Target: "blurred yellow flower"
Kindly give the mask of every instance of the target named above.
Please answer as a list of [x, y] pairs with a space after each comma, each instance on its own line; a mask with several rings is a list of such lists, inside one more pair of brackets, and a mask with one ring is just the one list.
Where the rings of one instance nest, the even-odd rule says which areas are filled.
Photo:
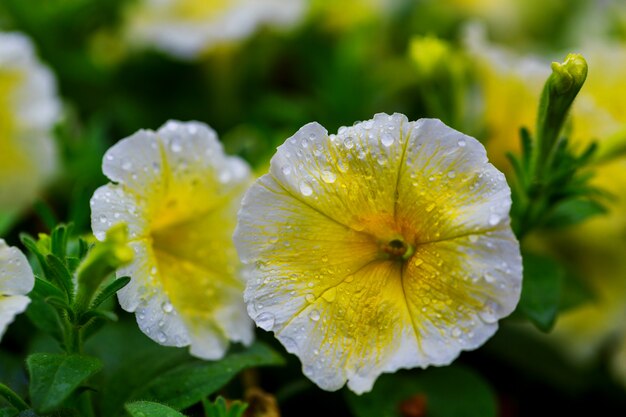
[[241, 196], [251, 181], [249, 168], [241, 159], [225, 155], [214, 131], [203, 123], [170, 121], [157, 131], [142, 130], [119, 142], [106, 152], [103, 162], [103, 171], [113, 182], [98, 189], [92, 198], [92, 229], [97, 239], [104, 240], [106, 230], [123, 221], [128, 224], [130, 245], [135, 251], [133, 262], [117, 271], [117, 276], [131, 276], [130, 284], [118, 293], [120, 304], [126, 311], [133, 312], [142, 331], [158, 343], [170, 346], [190, 346], [191, 354], [208, 359], [222, 358], [230, 340], [250, 344], [253, 338], [253, 331], [242, 300], [243, 283], [239, 277], [239, 264], [232, 237]]
[[185, 59], [192, 59], [217, 45], [242, 39], [250, 35], [260, 26], [267, 24], [284, 26], [296, 23], [304, 15], [306, 8], [306, 0], [141, 0], [129, 8], [127, 15], [127, 29], [129, 42], [153, 46], [174, 56]]
[[20, 250], [15, 247], [9, 247], [2, 238], [0, 241], [0, 341], [7, 327], [13, 320], [16, 315], [24, 311], [30, 302], [30, 298], [25, 295], [32, 290], [34, 284], [34, 276], [31, 268], [25, 256]]
[[[598, 353], [601, 346], [615, 338], [626, 338], [626, 260], [623, 255], [626, 250], [626, 159], [624, 156], [597, 163], [593, 168], [594, 176], [592, 184], [613, 194], [616, 198], [607, 202], [610, 212], [606, 215], [598, 216], [558, 234], [543, 235], [541, 239], [573, 267], [595, 292], [598, 299], [579, 308], [561, 314], [552, 335], [569, 354], [578, 359], [589, 359]], [[477, 61], [484, 97], [488, 153], [496, 165], [506, 167], [504, 152], [519, 150], [519, 128], [525, 126], [534, 130], [538, 99], [544, 82], [549, 74], [548, 62], [535, 57], [523, 57], [488, 44], [478, 36], [470, 40], [470, 50]], [[623, 98], [626, 94], [626, 80], [621, 72], [626, 65], [626, 45], [606, 44], [585, 45], [581, 49], [589, 67], [587, 80], [573, 106], [569, 128], [570, 138], [575, 145], [581, 148], [594, 140], [598, 141], [600, 154], [615, 146], [614, 140], [626, 140], [626, 105]], [[626, 363], [622, 363], [624, 354], [615, 356], [615, 371], [626, 385]]]
[[271, 162], [270, 173], [260, 178], [245, 195], [234, 240], [243, 262], [249, 266], [245, 296], [249, 313], [260, 328], [273, 331], [287, 350], [301, 358], [304, 374], [325, 390], [337, 390], [347, 381], [350, 389], [358, 393], [370, 390], [379, 374], [405, 368], [449, 364], [463, 350], [475, 349], [495, 333], [498, 320], [513, 311], [520, 296], [521, 262], [518, 243], [509, 226], [510, 191], [503, 175], [487, 161], [485, 150], [477, 141], [429, 118], [410, 123], [404, 115], [377, 114], [374, 119], [339, 129], [338, 135], [331, 135], [317, 122], [306, 125], [279, 147]]
[[0, 212], [16, 212], [33, 201], [44, 184], [49, 180], [55, 169], [57, 156], [51, 130], [59, 115], [60, 104], [56, 95], [55, 83], [51, 72], [37, 60], [31, 41], [21, 33], [0, 33]]

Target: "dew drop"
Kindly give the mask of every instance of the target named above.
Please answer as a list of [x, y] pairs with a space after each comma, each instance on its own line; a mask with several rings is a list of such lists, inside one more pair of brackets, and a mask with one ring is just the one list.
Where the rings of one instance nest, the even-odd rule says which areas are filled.
[[107, 153], [106, 158], [108, 161], [112, 161], [114, 160], [114, 156], [110, 154], [108, 154]]
[[157, 339], [159, 343], [165, 343], [167, 341], [167, 337], [165, 333], [161, 331], [157, 333]]
[[345, 282], [348, 283], [353, 282], [354, 280], [354, 275], [349, 275], [345, 278]]
[[466, 140], [464, 139], [459, 139], [457, 142], [458, 146], [461, 147], [465, 147], [466, 145]]
[[456, 177], [456, 175], [455, 171], [452, 170], [447, 173], [448, 178], [451, 178], [452, 179]]
[[432, 203], [426, 207], [425, 210], [428, 213], [434, 210], [435, 206], [435, 205], [436, 204]]
[[178, 153], [182, 151], [182, 147], [180, 143], [176, 140], [175, 140], [171, 142], [170, 147], [171, 151], [175, 153]]
[[281, 169], [281, 172], [285, 175], [289, 175], [291, 172], [291, 166], [289, 165], [283, 165]]
[[336, 288], [333, 287], [324, 292], [321, 297], [328, 302], [332, 303], [335, 300], [337, 291]]
[[386, 147], [390, 147], [394, 142], [395, 140], [394, 136], [390, 133], [384, 132], [381, 137], [381, 141], [382, 145]]
[[288, 352], [295, 352], [298, 348], [297, 344], [294, 339], [293, 339], [289, 337], [282, 337], [281, 341], [285, 348]]
[[268, 331], [272, 330], [275, 323], [275, 319], [274, 315], [268, 312], [264, 312], [260, 314], [255, 318], [255, 321], [259, 327], [263, 329]]
[[317, 322], [320, 318], [320, 314], [318, 310], [312, 310], [309, 315], [309, 318], [313, 321]]
[[126, 171], [128, 171], [132, 169], [132, 163], [129, 161], [125, 161], [122, 165], [122, 169]]
[[307, 182], [303, 181], [299, 183], [299, 187], [300, 191], [304, 196], [310, 196], [313, 194], [313, 190], [309, 184]]
[[499, 216], [495, 214], [491, 214], [489, 217], [488, 221], [489, 225], [493, 226], [497, 225], [500, 221], [500, 217]]
[[348, 136], [343, 140], [344, 146], [348, 149], [350, 149], [354, 147], [354, 139], [352, 136]]
[[162, 310], [166, 313], [168, 314], [172, 312], [173, 311], [173, 307], [171, 303], [169, 302], [164, 302], [162, 305]]
[[485, 281], [488, 283], [494, 283], [495, 281], [495, 277], [492, 275], [488, 273], [485, 273], [484, 276]]
[[327, 183], [334, 183], [336, 180], [336, 176], [333, 172], [329, 171], [323, 171], [321, 175], [322, 180]]
[[157, 274], [158, 270], [156, 266], [153, 266], [151, 269], [151, 274]]
[[100, 215], [99, 218], [100, 223], [106, 223], [107, 221], [107, 217], [104, 215]]
[[484, 322], [489, 324], [494, 323], [499, 319], [496, 315], [496, 306], [495, 302], [490, 300], [486, 302], [484, 308], [479, 312], [479, 316]]
[[315, 297], [314, 295], [309, 293], [310, 294], [306, 294], [305, 299], [308, 303], [313, 303], [315, 301]]
[[418, 258], [416, 258], [414, 262], [414, 266], [417, 267], [418, 267], [424, 263], [424, 261], [422, 259]]
[[459, 338], [461, 336], [462, 332], [458, 327], [456, 327], [452, 329], [452, 336], [455, 338]]

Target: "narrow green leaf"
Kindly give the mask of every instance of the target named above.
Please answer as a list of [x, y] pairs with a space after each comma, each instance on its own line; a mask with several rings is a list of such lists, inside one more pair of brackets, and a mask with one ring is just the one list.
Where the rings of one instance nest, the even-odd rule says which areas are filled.
[[106, 287], [97, 295], [92, 303], [91, 308], [96, 308], [109, 298], [115, 294], [121, 289], [123, 288], [130, 282], [131, 278], [126, 276], [127, 277], [121, 277], [116, 279], [110, 284]]
[[27, 366], [30, 377], [30, 396], [34, 409], [44, 413], [52, 411], [57, 408], [85, 381], [101, 369], [102, 365], [99, 359], [87, 356], [37, 353], [27, 357]]
[[59, 259], [64, 260], [66, 256], [67, 243], [67, 239], [70, 229], [68, 226], [62, 224], [57, 226], [52, 230], [51, 235], [51, 253], [58, 257]]
[[23, 233], [19, 235], [22, 243], [37, 259], [39, 263], [41, 268], [45, 273], [47, 278], [50, 278], [47, 276], [49, 272], [46, 260], [44, 254], [42, 254], [38, 246], [36, 241], [30, 236], [27, 234]]
[[564, 269], [554, 260], [529, 253], [523, 254], [523, 266], [524, 270], [521, 297], [517, 309], [522, 313], [542, 331], [547, 331], [551, 329], [555, 321], [560, 303], [562, 285], [565, 273]]
[[195, 361], [191, 363], [182, 365], [159, 376], [147, 384], [143, 390], [136, 394], [136, 398], [147, 398], [168, 404], [176, 409], [184, 409], [200, 401], [205, 397], [212, 394], [225, 385], [242, 370], [250, 367], [276, 365], [281, 365], [285, 362], [280, 355], [267, 346], [261, 343], [256, 343], [249, 348], [242, 352], [229, 354], [224, 358], [216, 362]]
[[425, 415], [429, 417], [495, 417], [497, 408], [494, 393], [488, 384], [477, 374], [470, 369], [454, 365], [443, 368], [432, 368], [422, 371], [406, 372], [389, 375], [384, 375], [379, 378], [371, 392], [360, 396], [350, 392], [346, 391], [348, 405], [356, 417], [404, 417], [402, 410], [406, 408], [422, 408]]
[[47, 254], [46, 259], [50, 272], [52, 280], [53, 279], [57, 282], [60, 287], [64, 289], [70, 301], [74, 298], [74, 286], [72, 276], [66, 265], [56, 256], [52, 254]]
[[173, 409], [161, 404], [152, 402], [144, 401], [138, 401], [136, 402], [127, 404], [125, 407], [126, 409], [132, 417], [184, 417], [184, 415]]
[[10, 405], [19, 411], [25, 410], [29, 408], [28, 404], [17, 394], [7, 386], [1, 383], [0, 384], [0, 397], [4, 398]]
[[30, 294], [30, 296], [36, 295], [41, 297], [45, 299], [49, 297], [55, 297], [61, 299], [66, 299], [66, 294], [57, 287], [52, 284], [46, 280], [42, 279], [38, 277], [35, 277], [35, 285], [33, 290]]

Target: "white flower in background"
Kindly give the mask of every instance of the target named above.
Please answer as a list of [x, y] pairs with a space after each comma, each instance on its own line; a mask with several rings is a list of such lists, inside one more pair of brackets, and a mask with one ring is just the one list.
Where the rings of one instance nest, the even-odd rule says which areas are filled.
[[185, 59], [191, 59], [217, 45], [245, 38], [264, 25], [289, 25], [298, 21], [304, 14], [307, 2], [303, 0], [141, 0], [127, 11], [127, 29], [129, 40], [137, 44], [150, 45], [177, 57]]
[[202, 358], [213, 359], [222, 357], [230, 340], [250, 344], [253, 338], [252, 324], [247, 316], [242, 297], [244, 284], [239, 277], [239, 262], [232, 238], [241, 197], [252, 180], [248, 166], [239, 158], [226, 156], [215, 132], [203, 123], [170, 121], [157, 131], [142, 130], [116, 144], [106, 152], [103, 162], [103, 172], [114, 182], [99, 188], [91, 199], [93, 233], [102, 241], [106, 231], [117, 223], [125, 222], [129, 229], [129, 245], [136, 251], [132, 263], [118, 270], [116, 276], [131, 276], [130, 284], [118, 293], [119, 302], [126, 311], [135, 312], [138, 325], [144, 333], [160, 344], [180, 347], [190, 345], [191, 354]]
[[30, 302], [30, 298], [25, 295], [34, 288], [34, 277], [33, 272], [25, 256], [20, 250], [15, 247], [9, 247], [2, 238], [0, 240], [0, 338], [1, 340], [7, 327], [14, 319], [16, 315], [24, 311]]
[[55, 169], [57, 156], [51, 130], [59, 115], [60, 106], [52, 73], [39, 62], [35, 54], [31, 41], [21, 33], [0, 33], [0, 212], [13, 212], [19, 210], [33, 201], [44, 184], [49, 180]]
[[325, 390], [335, 390], [347, 383], [357, 394], [370, 390], [379, 374], [405, 368], [450, 364], [462, 351], [478, 348], [497, 331], [499, 319], [512, 313], [520, 297], [522, 271], [519, 245], [509, 225], [510, 191], [503, 174], [488, 162], [483, 145], [431, 118], [410, 123], [404, 115], [377, 114], [374, 119], [339, 129], [338, 135], [329, 135], [321, 125], [310, 122], [280, 146], [272, 159], [270, 173], [260, 178], [247, 192], [243, 202], [234, 239], [242, 261], [250, 267], [245, 294], [248, 312], [260, 328], [273, 331], [287, 350], [301, 358], [304, 374]]

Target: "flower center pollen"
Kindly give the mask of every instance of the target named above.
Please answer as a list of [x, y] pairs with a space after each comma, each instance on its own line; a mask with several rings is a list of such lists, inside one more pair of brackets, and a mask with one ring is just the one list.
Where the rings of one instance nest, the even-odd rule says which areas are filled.
[[398, 260], [405, 260], [409, 258], [414, 253], [415, 249], [412, 245], [408, 244], [400, 238], [396, 238], [387, 242], [383, 242], [381, 246], [381, 250], [386, 254], [389, 259]]

